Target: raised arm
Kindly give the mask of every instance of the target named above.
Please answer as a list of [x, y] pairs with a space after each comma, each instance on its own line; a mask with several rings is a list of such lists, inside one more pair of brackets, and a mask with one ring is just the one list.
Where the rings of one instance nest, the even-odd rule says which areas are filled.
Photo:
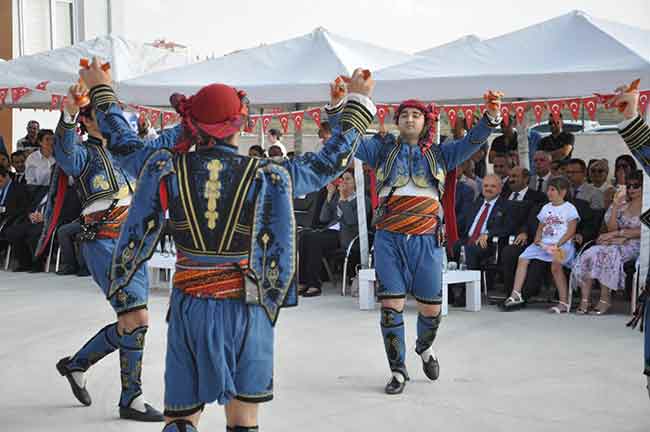
[[618, 107], [623, 113], [625, 120], [619, 124], [619, 133], [629, 148], [633, 155], [640, 163], [646, 174], [650, 175], [650, 127], [639, 113], [638, 111], [639, 93], [637, 89], [626, 86], [620, 86], [616, 91], [616, 95], [614, 99], [610, 101], [610, 105]]

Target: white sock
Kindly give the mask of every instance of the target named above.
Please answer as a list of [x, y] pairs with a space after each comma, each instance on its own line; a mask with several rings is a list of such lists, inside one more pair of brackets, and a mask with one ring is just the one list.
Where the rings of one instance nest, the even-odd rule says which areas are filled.
[[392, 376], [401, 384], [405, 382], [405, 378], [403, 374], [399, 372], [392, 372]]
[[71, 372], [71, 375], [73, 379], [78, 386], [85, 389], [86, 383], [85, 373], [80, 371], [74, 371], [76, 372]]
[[431, 357], [436, 358], [435, 352], [432, 347], [430, 347], [419, 355], [421, 356], [421, 357], [424, 362], [427, 362]]
[[130, 405], [130, 408], [144, 413], [146, 412], [145, 402], [146, 402], [143, 395], [140, 395], [134, 399]]

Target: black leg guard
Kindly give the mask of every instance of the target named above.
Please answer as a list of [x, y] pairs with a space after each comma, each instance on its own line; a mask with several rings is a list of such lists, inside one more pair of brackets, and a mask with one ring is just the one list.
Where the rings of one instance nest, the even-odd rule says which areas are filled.
[[380, 324], [389, 366], [392, 372], [399, 372], [403, 375], [405, 379], [408, 379], [405, 363], [405, 334], [403, 318], [403, 312], [390, 308], [382, 307]]
[[[416, 343], [416, 354], [421, 355], [431, 347], [436, 336], [442, 317], [441, 312], [437, 316], [429, 317], [418, 314], [417, 332], [418, 336]], [[432, 354], [426, 358], [422, 357], [423, 365], [423, 369], [426, 376], [431, 380], [436, 380], [439, 376], [440, 369], [438, 359]]]
[[167, 424], [164, 428], [162, 432], [198, 432], [198, 431], [191, 422], [183, 419], [178, 419], [180, 420], [175, 420]]
[[226, 432], [258, 432], [259, 430], [259, 426], [227, 426]]

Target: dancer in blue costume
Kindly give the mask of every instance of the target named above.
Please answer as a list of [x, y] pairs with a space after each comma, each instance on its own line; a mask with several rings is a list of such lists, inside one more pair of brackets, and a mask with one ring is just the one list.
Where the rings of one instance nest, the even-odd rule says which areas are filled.
[[319, 153], [309, 153], [280, 163], [237, 154], [241, 128], [247, 120], [247, 100], [243, 92], [221, 84], [208, 85], [189, 98], [176, 94], [170, 100], [182, 119], [182, 133], [173, 149], [154, 149], [138, 139], [125, 121], [110, 84], [110, 78], [95, 61], [81, 76], [91, 88], [90, 94], [101, 131], [111, 138], [109, 149], [127, 157], [134, 166], [142, 166], [134, 199], [114, 255], [109, 296], [127, 286], [152, 253], [162, 228], [164, 209], [168, 209], [172, 233], [178, 252], [174, 286], [170, 306], [165, 381], [165, 432], [195, 431], [204, 405], [215, 401], [224, 405], [228, 431], [256, 431], [258, 404], [273, 398], [273, 330], [280, 308], [296, 305], [295, 226], [291, 197], [320, 189], [344, 171], [360, 139], [374, 116], [375, 108], [369, 98], [374, 83], [359, 70], [355, 71], [350, 86], [351, 94], [341, 116], [340, 127]]
[[[119, 350], [122, 390], [119, 402], [119, 413], [121, 418], [142, 421], [163, 421], [163, 415], [144, 400], [141, 381], [143, 354], [148, 326], [147, 302], [148, 298], [148, 281], [145, 267], [135, 272], [129, 283], [116, 292], [109, 293], [109, 276], [112, 254], [116, 246], [121, 224], [126, 219], [135, 184], [135, 177], [123, 167], [123, 159], [107, 150], [105, 137], [98, 128], [94, 108], [88, 105], [80, 109], [75, 102], [84, 91], [78, 84], [71, 88], [55, 134], [54, 156], [58, 167], [53, 177], [45, 217], [46, 221], [38, 252], [43, 253], [55, 230], [69, 176], [75, 178], [75, 186], [82, 203], [82, 237], [81, 250], [93, 278], [105, 294], [117, 316], [117, 320], [103, 328], [96, 334], [74, 355], [61, 359], [56, 365], [58, 372], [68, 380], [75, 397], [84, 405], [91, 405], [92, 399], [87, 389], [85, 374], [91, 366], [114, 351]], [[178, 129], [168, 132], [159, 138], [157, 145], [163, 146], [165, 141], [175, 142]], [[76, 131], [78, 125], [87, 135], [87, 140], [82, 142]]]
[[[493, 128], [500, 124], [500, 93], [486, 93], [488, 110], [475, 127], [470, 130], [464, 138], [434, 145], [435, 114], [432, 106], [413, 99], [402, 102], [395, 113], [395, 120], [400, 133], [396, 140], [391, 133], [385, 136], [379, 135], [361, 141], [355, 155], [377, 171], [377, 191], [382, 201], [374, 221], [376, 230], [374, 249], [378, 284], [377, 295], [381, 302], [380, 326], [391, 376], [385, 387], [385, 392], [392, 395], [402, 393], [409, 378], [405, 364], [406, 354], [403, 312], [406, 295], [410, 293], [416, 298], [418, 310], [416, 352], [421, 359], [424, 373], [432, 381], [439, 377], [439, 361], [432, 347], [441, 322], [443, 248], [441, 244], [443, 206], [447, 232], [451, 228], [455, 229], [455, 216], [449, 211], [454, 208], [453, 199], [455, 174], [447, 174], [468, 159], [485, 143]], [[343, 99], [328, 108], [329, 124], [338, 127]], [[443, 199], [445, 188], [449, 193]]]
[[[625, 120], [619, 124], [619, 133], [634, 156], [639, 162], [646, 173], [650, 176], [650, 127], [640, 114], [638, 110], [639, 102], [639, 91], [633, 86], [621, 86], [616, 91], [614, 99], [609, 102], [611, 106], [621, 107]], [[650, 398], [650, 332], [648, 328], [650, 321], [650, 271], [646, 277], [645, 288], [640, 295], [635, 317], [628, 325], [634, 328], [640, 320], [640, 328], [644, 333], [644, 374], [646, 375], [648, 395]], [[642, 220], [647, 226], [650, 222], [650, 214], [647, 212], [642, 215]]]

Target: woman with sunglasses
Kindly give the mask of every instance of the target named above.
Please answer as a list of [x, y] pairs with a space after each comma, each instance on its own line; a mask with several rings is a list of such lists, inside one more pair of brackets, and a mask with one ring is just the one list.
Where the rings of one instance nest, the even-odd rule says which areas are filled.
[[641, 226], [640, 217], [642, 201], [642, 193], [643, 173], [639, 170], [631, 173], [628, 177], [626, 192], [622, 191], [616, 194], [612, 203], [605, 215], [604, 221], [608, 230], [597, 238], [597, 245], [586, 250], [577, 261], [573, 271], [577, 274], [582, 295], [580, 305], [577, 310], [577, 314], [587, 314], [592, 312], [590, 308], [591, 300], [591, 291], [594, 280], [599, 280], [601, 288], [600, 299], [593, 312], [598, 315], [605, 314], [611, 306], [610, 291], [624, 289], [625, 285], [624, 263], [638, 258], [640, 251], [640, 240]]

